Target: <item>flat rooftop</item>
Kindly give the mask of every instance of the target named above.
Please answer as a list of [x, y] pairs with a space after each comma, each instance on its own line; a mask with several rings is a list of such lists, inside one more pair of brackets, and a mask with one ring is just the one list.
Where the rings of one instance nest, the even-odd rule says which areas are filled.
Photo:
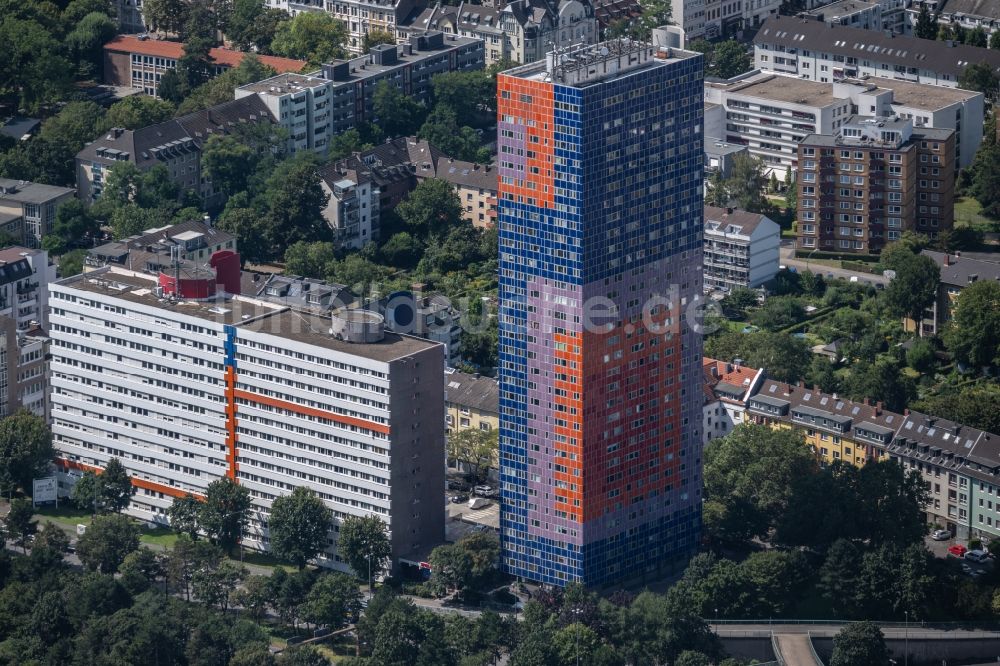
[[262, 333], [380, 362], [387, 362], [425, 350], [440, 344], [415, 337], [386, 332], [383, 339], [376, 343], [354, 343], [338, 340], [329, 334], [331, 322], [330, 317], [324, 317], [244, 296], [231, 296], [201, 301], [168, 299], [157, 296], [153, 289], [158, 284], [155, 277], [112, 268], [106, 268], [60, 280], [58, 284], [86, 292], [119, 298], [126, 301], [205, 320], [221, 324], [232, 325]]
[[582, 87], [628, 75], [641, 69], [663, 65], [701, 56], [699, 53], [679, 49], [654, 46], [648, 43], [632, 42], [626, 39], [619, 39], [567, 49], [558, 53], [550, 52], [545, 59], [502, 72], [508, 76], [577, 87]]
[[838, 16], [846, 16], [874, 8], [878, 5], [873, 2], [866, 2], [859, 0], [840, 0], [803, 13], [809, 16], [818, 16], [822, 15], [826, 18], [832, 18]]
[[763, 73], [746, 79], [733, 82], [706, 82], [706, 88], [712, 88], [731, 94], [738, 94], [772, 101], [818, 107], [822, 107], [839, 103], [844, 101], [834, 95], [832, 84], [811, 81], [768, 73]]
[[255, 83], [251, 83], [240, 87], [241, 90], [247, 90], [254, 93], [286, 94], [298, 92], [304, 89], [325, 85], [327, 81], [319, 76], [288, 73], [284, 73]]
[[942, 86], [921, 84], [905, 81], [886, 78], [878, 78], [857, 82], [864, 84], [875, 85], [879, 88], [893, 90], [893, 105], [935, 111], [959, 103], [965, 102], [982, 94], [977, 92]]

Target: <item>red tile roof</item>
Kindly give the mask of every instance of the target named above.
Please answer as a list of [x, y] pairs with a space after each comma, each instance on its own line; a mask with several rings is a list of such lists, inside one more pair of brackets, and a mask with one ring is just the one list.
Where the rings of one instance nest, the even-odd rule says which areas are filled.
[[[133, 53], [148, 56], [163, 57], [177, 59], [183, 55], [183, 43], [161, 40], [145, 39], [141, 40], [134, 36], [119, 35], [104, 45], [104, 50], [126, 53]], [[308, 64], [304, 61], [265, 55], [257, 55], [260, 62], [275, 69], [278, 73], [299, 72]], [[212, 48], [209, 53], [210, 57], [214, 62], [232, 67], [238, 66], [246, 53], [224, 48]]]
[[704, 388], [706, 403], [718, 400], [729, 400], [716, 394], [713, 388], [720, 383], [726, 383], [734, 386], [748, 388], [749, 384], [758, 373], [758, 369], [745, 366], [738, 366], [714, 359], [703, 357]]

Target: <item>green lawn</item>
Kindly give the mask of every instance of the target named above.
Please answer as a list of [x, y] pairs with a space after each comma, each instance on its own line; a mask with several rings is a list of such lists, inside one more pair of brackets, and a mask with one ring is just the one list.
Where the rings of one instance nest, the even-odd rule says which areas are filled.
[[995, 231], [998, 225], [997, 221], [992, 220], [982, 215], [982, 208], [978, 202], [973, 198], [969, 197], [964, 197], [955, 199], [954, 209], [955, 215], [955, 227], [961, 227], [968, 226], [986, 232]]
[[67, 501], [66, 503], [56, 507], [40, 507], [37, 511], [38, 514], [57, 524], [74, 528], [78, 524], [90, 525], [92, 518], [92, 514], [88, 511], [79, 509]]
[[[268, 553], [247, 549], [243, 554], [243, 563], [263, 567], [280, 567], [289, 572], [294, 572], [298, 570], [295, 566]], [[239, 562], [239, 553], [235, 557], [230, 558], [235, 562]]]
[[175, 544], [178, 538], [178, 534], [166, 528], [149, 528], [144, 525], [140, 528], [140, 541], [147, 544], [155, 544], [167, 548], [172, 548]]

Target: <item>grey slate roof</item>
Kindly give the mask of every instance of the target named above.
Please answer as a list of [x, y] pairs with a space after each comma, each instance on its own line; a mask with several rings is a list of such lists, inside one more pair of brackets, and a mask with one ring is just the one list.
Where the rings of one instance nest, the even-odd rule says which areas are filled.
[[788, 48], [813, 50], [831, 54], [935, 71], [953, 76], [955, 80], [968, 65], [984, 62], [1000, 72], [1000, 51], [958, 44], [949, 47], [945, 42], [905, 36], [889, 36], [879, 31], [829, 24], [813, 19], [773, 16], [766, 20], [754, 38], [754, 44], [780, 45]]
[[995, 0], [946, 0], [942, 12], [949, 14], [960, 14], [973, 17], [985, 18], [995, 20], [1000, 20], [1000, 4]]
[[499, 393], [497, 379], [483, 376], [475, 376], [457, 371], [453, 371], [445, 376], [446, 401], [448, 403], [492, 414], [499, 414]]
[[[709, 206], [704, 206], [704, 217], [706, 225], [710, 222], [718, 222], [721, 226], [719, 232], [723, 231], [730, 225], [739, 227], [739, 231], [728, 233], [739, 233], [743, 235], [751, 235], [766, 217], [765, 215], [748, 212], [732, 208], [732, 212], [727, 212], [731, 209]], [[711, 233], [711, 230], [706, 228], [706, 232]]]
[[14, 201], [18, 203], [43, 204], [75, 192], [76, 189], [31, 182], [0, 178], [0, 200]]
[[[970, 283], [970, 279], [974, 274], [977, 280], [1000, 280], [1000, 263], [978, 260], [963, 256], [947, 255], [941, 252], [925, 250], [921, 253], [931, 258], [939, 265], [941, 274], [940, 280], [942, 284], [964, 287]], [[949, 266], [944, 265], [946, 255], [948, 259]]]

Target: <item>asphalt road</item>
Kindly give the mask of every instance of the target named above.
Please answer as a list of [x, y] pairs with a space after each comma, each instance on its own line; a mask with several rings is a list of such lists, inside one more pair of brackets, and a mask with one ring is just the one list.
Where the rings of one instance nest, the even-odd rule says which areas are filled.
[[856, 272], [843, 269], [830, 267], [794, 257], [795, 250], [790, 240], [783, 240], [780, 249], [780, 263], [785, 266], [792, 267], [799, 271], [810, 270], [814, 273], [821, 274], [825, 277], [831, 275], [836, 278], [840, 278], [850, 280], [851, 277], [858, 277], [858, 282], [876, 284], [887, 284], [888, 280], [880, 275]]

